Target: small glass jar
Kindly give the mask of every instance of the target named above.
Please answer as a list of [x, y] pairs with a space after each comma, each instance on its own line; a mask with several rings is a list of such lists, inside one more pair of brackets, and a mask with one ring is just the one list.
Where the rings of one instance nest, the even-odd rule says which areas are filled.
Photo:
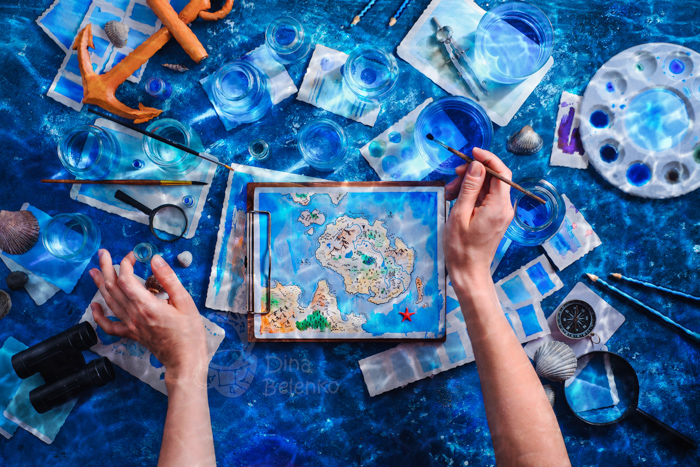
[[301, 23], [293, 17], [283, 16], [275, 20], [268, 25], [265, 34], [265, 40], [267, 45], [280, 63], [287, 64], [299, 61], [308, 55], [311, 46], [310, 39], [306, 33]]
[[251, 156], [252, 157], [257, 160], [265, 160], [269, 155], [269, 145], [263, 139], [257, 139], [250, 142], [248, 146], [248, 151]]
[[121, 147], [115, 136], [109, 131], [93, 125], [81, 125], [70, 130], [60, 139], [58, 147], [58, 156], [64, 168], [78, 179], [95, 180], [104, 179], [119, 166], [122, 155]]
[[417, 118], [413, 135], [416, 146], [420, 154], [429, 166], [443, 174], [454, 174], [455, 168], [466, 163], [463, 159], [454, 155], [435, 142], [426, 138], [426, 134], [432, 134], [434, 138], [467, 155], [471, 155], [473, 147], [477, 147], [488, 150], [492, 141], [493, 129], [491, 121], [483, 108], [473, 100], [458, 96], [442, 98], [430, 104], [423, 109]]
[[272, 103], [268, 85], [268, 76], [255, 65], [250, 62], [242, 60], [237, 60], [224, 65], [215, 73], [212, 89], [213, 97], [220, 111], [233, 120], [238, 124], [255, 122], [264, 116], [270, 108]]
[[515, 189], [511, 189], [511, 199], [515, 213], [514, 218], [505, 233], [506, 237], [517, 243], [527, 246], [533, 246], [540, 245], [553, 237], [560, 229], [564, 220], [566, 209], [565, 203], [553, 185], [545, 180], [525, 179], [519, 183], [521, 187], [546, 200], [545, 205]]
[[145, 242], [139, 244], [135, 246], [133, 250], [134, 256], [136, 260], [142, 263], [149, 263], [153, 256], [158, 253], [157, 247], [150, 243]]
[[398, 82], [399, 70], [397, 63], [393, 55], [379, 48], [368, 46], [362, 46], [355, 49], [349, 56], [343, 67], [343, 91], [346, 98], [351, 102], [358, 101], [362, 103], [377, 105], [386, 100], [394, 91]]
[[42, 232], [41, 238], [44, 248], [52, 255], [60, 259], [73, 262], [82, 262], [92, 257], [98, 251], [101, 241], [101, 233], [95, 221], [83, 214], [60, 214], [55, 216], [47, 223]]
[[[143, 150], [151, 161], [166, 172], [183, 175], [195, 169], [201, 162], [201, 158], [144, 135], [143, 142]], [[199, 135], [188, 125], [173, 119], [165, 118], [153, 122], [148, 126], [147, 130], [174, 142], [184, 145], [197, 152], [202, 152], [204, 147]]]
[[145, 84], [145, 89], [148, 94], [159, 99], [164, 100], [168, 99], [172, 93], [172, 88], [170, 84], [164, 80], [160, 78], [156, 77], [150, 77]]
[[501, 4], [487, 12], [479, 22], [475, 36], [475, 53], [479, 70], [491, 80], [498, 83], [509, 84], [521, 82], [542, 68], [551, 55], [553, 44], [553, 28], [546, 15], [536, 7], [525, 2], [514, 1]]
[[343, 160], [346, 154], [348, 144], [346, 134], [340, 126], [331, 120], [325, 119], [316, 119], [306, 124], [301, 130], [297, 138], [298, 148], [305, 162], [317, 170], [328, 171], [335, 170]]

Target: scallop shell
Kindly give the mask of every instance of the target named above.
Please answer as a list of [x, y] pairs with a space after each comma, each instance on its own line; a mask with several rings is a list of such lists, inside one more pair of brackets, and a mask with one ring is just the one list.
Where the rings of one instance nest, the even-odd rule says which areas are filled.
[[532, 127], [526, 124], [521, 130], [510, 137], [507, 144], [507, 150], [512, 153], [518, 155], [531, 155], [540, 151], [543, 146], [543, 141], [540, 135], [536, 133]]
[[39, 238], [39, 225], [35, 216], [29, 211], [0, 211], [0, 250], [13, 255], [19, 255], [27, 252], [35, 245]]
[[186, 67], [178, 64], [169, 64], [165, 63], [167, 64], [162, 64], [162, 66], [174, 71], [182, 73], [189, 70], [190, 69]]
[[105, 23], [104, 30], [107, 36], [112, 43], [115, 47], [120, 48], [126, 46], [128, 38], [129, 32], [129, 26], [124, 23], [117, 21], [112, 20]]
[[177, 259], [180, 264], [183, 268], [185, 268], [189, 267], [192, 263], [193, 257], [190, 251], [184, 251], [183, 252], [177, 255]]
[[566, 380], [573, 376], [577, 367], [577, 359], [575, 353], [567, 344], [557, 341], [551, 341], [544, 344], [537, 349], [534, 358], [536, 367], [536, 371], [539, 376], [557, 382]]
[[555, 392], [551, 385], [547, 384], [546, 383], [543, 387], [548, 398], [551, 406], [554, 407], [555, 403]]
[[9, 312], [12, 306], [12, 302], [10, 296], [4, 291], [0, 290], [0, 319], [4, 318]]
[[146, 280], [145, 285], [146, 289], [150, 292], [154, 294], [164, 293], [165, 291], [163, 287], [160, 283], [155, 276], [152, 275]]

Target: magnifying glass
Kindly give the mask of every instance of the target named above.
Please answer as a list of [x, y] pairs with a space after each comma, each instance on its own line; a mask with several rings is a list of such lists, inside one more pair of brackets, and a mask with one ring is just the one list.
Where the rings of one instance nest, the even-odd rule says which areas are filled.
[[120, 190], [115, 193], [115, 198], [139, 210], [149, 216], [149, 227], [154, 236], [163, 241], [168, 242], [173, 242], [182, 238], [187, 230], [188, 220], [185, 211], [178, 206], [171, 204], [167, 204], [161, 205], [153, 209], [149, 208]]
[[606, 351], [595, 351], [581, 356], [578, 360], [577, 368], [574, 376], [565, 382], [565, 396], [567, 403], [575, 415], [581, 420], [592, 425], [604, 426], [619, 422], [631, 413], [636, 412], [653, 423], [679, 438], [692, 447], [696, 447], [696, 443], [686, 436], [642, 410], [638, 407], [639, 389], [639, 382], [635, 370], [622, 356]]

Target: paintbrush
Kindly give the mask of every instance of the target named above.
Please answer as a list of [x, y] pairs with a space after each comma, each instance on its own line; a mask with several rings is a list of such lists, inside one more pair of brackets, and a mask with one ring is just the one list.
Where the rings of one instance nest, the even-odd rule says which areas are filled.
[[591, 280], [602, 285], [626, 299], [637, 305], [649, 313], [657, 317], [694, 340], [694, 342], [700, 344], [700, 334], [689, 330], [669, 318], [658, 311], [641, 302], [641, 301], [631, 296], [617, 288], [609, 284], [595, 275], [588, 273], [584, 274]]
[[[512, 181], [507, 179], [487, 166], [484, 166], [486, 170], [489, 174], [528, 196], [538, 201], [543, 204], [546, 204], [546, 201]], [[476, 160], [472, 157], [467, 155], [447, 145], [439, 140], [435, 139], [433, 135], [429, 133], [426, 136], [427, 139], [440, 145], [453, 154], [470, 163]]]
[[102, 184], [125, 185], [145, 185], [168, 186], [208, 185], [207, 183], [199, 181], [181, 180], [153, 180], [145, 179], [141, 180], [135, 179], [100, 180], [78, 180], [56, 179], [42, 179], [41, 183], [59, 183], [82, 184]]
[[230, 166], [210, 158], [206, 155], [195, 151], [185, 146], [156, 134], [138, 127], [129, 122], [121, 121], [113, 117], [92, 108], [88, 108], [89, 112], [119, 124], [132, 130], [152, 138], [188, 153], [220, 166], [224, 167], [234, 172], [234, 169]]

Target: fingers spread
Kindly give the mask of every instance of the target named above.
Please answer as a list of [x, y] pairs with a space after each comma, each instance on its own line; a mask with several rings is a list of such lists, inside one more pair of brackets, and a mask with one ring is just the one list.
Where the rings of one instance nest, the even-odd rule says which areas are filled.
[[177, 276], [170, 266], [166, 263], [160, 255], [155, 255], [151, 262], [152, 270], [155, 276], [168, 294], [170, 299], [170, 303], [181, 311], [194, 306], [191, 296], [182, 285]]
[[91, 307], [95, 321], [107, 334], [120, 337], [130, 337], [130, 332], [128, 326], [124, 323], [120, 321], [113, 321], [106, 317], [102, 308], [98, 303], [93, 303]]
[[[128, 301], [119, 288], [115, 283], [110, 286], [111, 292], [108, 290], [103, 274], [97, 269], [91, 269], [89, 273], [97, 286], [106, 304], [115, 315], [116, 316], [123, 321], [128, 320], [128, 315], [126, 311], [128, 305]], [[115, 295], [120, 296], [119, 300], [115, 299]]]

